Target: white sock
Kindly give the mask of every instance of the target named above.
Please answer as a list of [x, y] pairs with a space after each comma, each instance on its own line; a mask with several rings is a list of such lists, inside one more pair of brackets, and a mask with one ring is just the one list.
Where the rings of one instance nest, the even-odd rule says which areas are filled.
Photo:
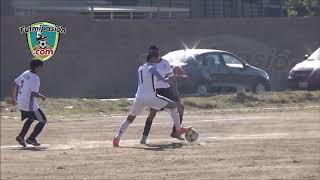
[[174, 123], [175, 128], [178, 130], [180, 130], [181, 126], [180, 122], [180, 118], [177, 108], [172, 109], [170, 110], [170, 114]]
[[117, 134], [116, 137], [117, 138], [121, 138], [121, 137], [124, 133], [130, 124], [127, 120], [124, 120], [121, 124]]

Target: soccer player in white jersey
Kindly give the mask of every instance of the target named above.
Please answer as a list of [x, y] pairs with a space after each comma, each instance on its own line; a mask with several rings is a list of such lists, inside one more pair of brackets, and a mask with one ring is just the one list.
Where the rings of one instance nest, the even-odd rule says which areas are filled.
[[[168, 82], [158, 81], [156, 89], [156, 93], [169, 99], [175, 102], [176, 102], [179, 115], [180, 119], [180, 123], [182, 123], [183, 117], [184, 107], [181, 103], [179, 96], [179, 92], [178, 92], [176, 80], [172, 69], [171, 66], [167, 60], [160, 58], [159, 49], [157, 46], [153, 45], [149, 47], [149, 54], [152, 53], [157, 54], [158, 58], [158, 63], [156, 66], [158, 72], [164, 77], [168, 77], [170, 81]], [[141, 144], [145, 144], [151, 128], [154, 117], [155, 118], [157, 111], [151, 108], [150, 107], [150, 112], [145, 123], [145, 125], [142, 138], [140, 141]], [[176, 138], [180, 140], [184, 140], [184, 138], [180, 136], [175, 136], [175, 132], [176, 130], [174, 125], [172, 131], [170, 135], [171, 137]]]
[[[47, 121], [46, 117], [40, 108], [37, 102], [36, 98], [40, 98], [44, 101], [46, 98], [45, 96], [39, 93], [40, 84], [40, 80], [39, 75], [41, 74], [43, 66], [43, 62], [39, 60], [32, 60], [30, 63], [30, 69], [24, 72], [14, 80], [11, 92], [12, 105], [16, 105], [21, 112], [21, 121], [27, 119], [24, 124], [22, 129], [18, 136], [16, 137], [16, 141], [22, 146], [26, 147], [26, 143], [36, 146], [40, 146], [36, 139], [36, 138], [41, 132]], [[24, 138], [34, 120], [38, 120], [39, 121], [30, 135], [25, 142]]]
[[156, 64], [158, 61], [158, 54], [149, 54], [149, 56], [146, 63], [140, 66], [138, 70], [139, 82], [138, 90], [137, 90], [134, 102], [132, 106], [128, 116], [121, 124], [116, 135], [113, 140], [113, 147], [119, 147], [120, 139], [130, 124], [133, 122], [137, 115], [141, 113], [145, 107], [148, 107], [157, 110], [161, 110], [162, 108], [166, 108], [170, 109], [170, 114], [173, 120], [176, 131], [174, 134], [175, 136], [179, 136], [188, 130], [185, 128], [181, 127], [179, 115], [176, 103], [165, 97], [158, 95], [155, 90], [157, 86], [157, 82], [160, 81], [168, 82], [169, 80], [168, 78], [164, 78], [156, 69]]

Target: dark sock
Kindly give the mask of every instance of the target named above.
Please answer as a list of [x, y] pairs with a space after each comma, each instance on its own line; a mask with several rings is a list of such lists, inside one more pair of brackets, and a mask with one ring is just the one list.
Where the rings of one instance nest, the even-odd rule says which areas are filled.
[[147, 118], [147, 120], [146, 120], [144, 129], [143, 136], [148, 136], [149, 133], [152, 125], [153, 119]]
[[40, 122], [35, 126], [35, 127], [33, 131], [29, 137], [29, 139], [34, 140], [41, 132], [46, 123]]
[[24, 138], [28, 131], [30, 127], [34, 120], [28, 119], [27, 119], [24, 124], [22, 129], [21, 130], [20, 134], [18, 135], [23, 138]]

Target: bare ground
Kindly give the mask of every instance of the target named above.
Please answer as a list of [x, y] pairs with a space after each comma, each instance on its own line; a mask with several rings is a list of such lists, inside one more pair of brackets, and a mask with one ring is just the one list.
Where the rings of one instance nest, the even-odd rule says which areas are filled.
[[180, 142], [169, 137], [172, 122], [166, 112], [160, 113], [156, 119], [150, 135], [148, 145], [139, 145], [139, 140], [142, 134], [145, 116], [140, 116], [132, 125], [122, 139], [121, 148], [111, 148], [111, 140], [124, 116], [78, 114], [61, 116], [48, 116], [49, 122], [38, 139], [44, 145], [39, 148], [32, 147], [22, 148], [16, 145], [15, 138], [22, 125], [21, 121], [16, 117], [10, 116], [1, 119], [1, 179], [320, 179], [320, 107], [308, 109], [291, 110], [279, 112], [216, 113], [212, 112], [201, 113], [201, 112], [187, 111], [185, 118], [185, 125], [191, 125], [199, 131], [201, 136], [197, 142], [193, 143]]

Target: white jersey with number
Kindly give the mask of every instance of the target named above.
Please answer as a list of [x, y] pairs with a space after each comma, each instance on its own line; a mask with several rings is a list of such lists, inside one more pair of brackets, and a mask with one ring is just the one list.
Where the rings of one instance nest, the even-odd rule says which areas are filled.
[[21, 75], [15, 79], [15, 83], [19, 86], [17, 100], [17, 105], [18, 109], [25, 111], [34, 111], [38, 109], [39, 107], [36, 99], [32, 96], [31, 97], [31, 92], [39, 92], [40, 83], [40, 79], [39, 76], [29, 70], [28, 70], [24, 72]]
[[[161, 59], [161, 60], [156, 66], [158, 72], [164, 77], [167, 75], [170, 75], [167, 77], [172, 77], [174, 75], [172, 70], [171, 67], [171, 66], [167, 60], [163, 59]], [[157, 86], [157, 88], [168, 88], [170, 87], [169, 83], [161, 81], [158, 81]]]
[[147, 63], [139, 67], [138, 73], [139, 77], [139, 84], [135, 99], [130, 111], [129, 115], [135, 116], [139, 115], [144, 109], [146, 107], [152, 108], [156, 110], [159, 110], [165, 107], [171, 100], [162, 96], [158, 95], [155, 90], [157, 86], [158, 81], [157, 77], [153, 75], [150, 71], [150, 68], [156, 64], [151, 64]]
[[146, 63], [141, 66], [140, 66], [138, 70], [139, 80], [139, 84], [138, 89], [136, 95], [137, 98], [152, 96], [156, 95], [155, 94], [155, 89], [157, 86], [157, 77], [154, 76], [149, 70], [152, 66], [156, 66], [154, 64]]

